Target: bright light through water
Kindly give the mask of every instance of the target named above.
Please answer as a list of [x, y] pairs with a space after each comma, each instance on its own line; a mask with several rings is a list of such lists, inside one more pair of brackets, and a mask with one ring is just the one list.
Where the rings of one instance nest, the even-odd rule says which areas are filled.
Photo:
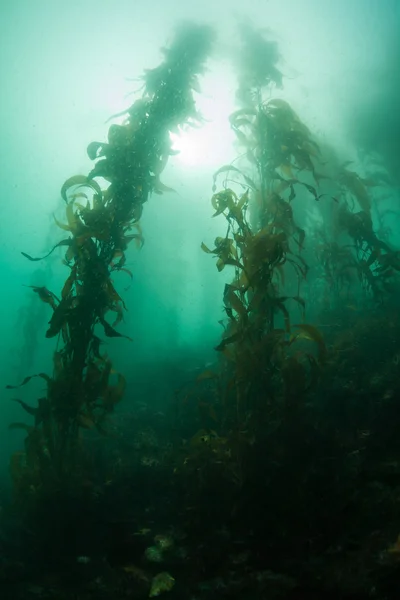
[[[183, 166], [202, 168], [217, 168], [231, 161], [235, 156], [233, 145], [235, 138], [229, 124], [229, 115], [235, 110], [234, 95], [236, 80], [227, 76], [226, 67], [221, 70], [220, 65], [210, 67], [210, 74], [200, 79], [201, 90], [200, 94], [195, 93], [196, 108], [204, 119], [204, 123], [194, 127], [187, 126], [170, 135], [173, 145], [173, 150], [180, 152], [170, 161]], [[101, 103], [97, 110], [109, 115], [121, 113], [124, 109], [124, 105], [127, 106], [140, 96], [142, 92], [138, 84], [136, 92], [132, 92], [132, 83], [119, 79], [114, 76], [111, 85], [106, 80], [100, 94]], [[101, 135], [104, 123], [96, 121], [92, 133], [94, 137]], [[113, 122], [124, 122], [125, 115], [113, 120]], [[125, 98], [125, 104], [121, 103], [121, 98]]]
[[206, 94], [196, 95], [196, 106], [205, 120], [204, 124], [198, 127], [189, 127], [182, 129], [177, 133], [171, 133], [170, 136], [173, 143], [173, 149], [180, 152], [173, 160], [184, 165], [192, 167], [208, 167], [217, 169], [222, 165], [232, 160], [234, 135], [229, 124], [229, 115], [234, 111], [234, 102], [233, 95], [234, 83], [230, 86], [225, 73], [224, 78], [218, 77], [218, 73], [210, 77], [205, 77], [201, 84]]

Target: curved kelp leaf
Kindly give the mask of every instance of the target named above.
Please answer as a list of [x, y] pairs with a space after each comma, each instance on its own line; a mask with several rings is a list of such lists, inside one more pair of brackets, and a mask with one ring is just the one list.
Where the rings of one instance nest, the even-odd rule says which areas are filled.
[[33, 407], [32, 407], [23, 401], [19, 399], [13, 399], [13, 401], [19, 403], [26, 412], [32, 416], [36, 417], [38, 409]]
[[232, 165], [224, 165], [214, 173], [213, 178], [213, 184], [212, 191], [215, 192], [216, 190], [216, 180], [218, 176], [223, 173], [235, 172], [239, 174], [250, 188], [254, 190], [258, 189], [254, 181], [249, 177], [240, 169]]
[[327, 353], [327, 348], [322, 334], [315, 326], [308, 324], [302, 323], [304, 324], [298, 324], [293, 326], [301, 330], [291, 335], [290, 344], [297, 339], [304, 339], [309, 340], [315, 342], [318, 348], [318, 353], [320, 362], [326, 361]]
[[239, 331], [240, 332], [236, 332], [230, 336], [223, 338], [222, 340], [215, 348], [216, 351], [223, 351], [226, 346], [233, 343], [237, 342], [241, 338], [243, 334]]
[[71, 305], [71, 299], [67, 295], [54, 310], [54, 312], [49, 322], [49, 327], [45, 334], [47, 338], [51, 338], [57, 336], [66, 324], [70, 313]]
[[24, 285], [24, 287], [28, 287], [32, 289], [39, 297], [43, 302], [48, 304], [55, 310], [57, 306], [56, 302], [59, 302], [59, 300], [55, 294], [47, 289], [46, 287], [42, 286], [36, 286]]
[[104, 329], [105, 335], [108, 337], [120, 337], [125, 338], [131, 341], [134, 341], [130, 337], [120, 333], [113, 328], [105, 319], [100, 319], [100, 322]]
[[39, 377], [43, 379], [48, 383], [52, 381], [51, 377], [44, 373], [41, 373], [37, 374], [25, 377], [21, 384], [15, 385], [6, 385], [6, 389], [16, 389], [25, 385], [29, 382], [32, 378]]
[[159, 176], [155, 175], [157, 176], [152, 177], [152, 191], [157, 194], [160, 195], [167, 192], [173, 193], [177, 193], [176, 190], [166, 185], [160, 180]]
[[95, 160], [105, 154], [105, 149], [108, 145], [109, 144], [94, 141], [89, 144], [87, 148], [87, 152], [88, 156], [91, 160]]
[[68, 204], [67, 191], [72, 187], [78, 186], [81, 187], [88, 187], [93, 189], [97, 194], [101, 196], [102, 192], [100, 187], [97, 182], [94, 181], [86, 176], [82, 175], [75, 175], [66, 180], [61, 189], [61, 195], [64, 201]]
[[44, 259], [51, 255], [56, 248], [64, 246], [71, 246], [71, 245], [73, 241], [71, 238], [66, 238], [68, 239], [63, 240], [58, 243], [45, 255], [41, 257], [33, 257], [28, 254], [24, 252], [20, 253], [29, 260], [32, 261], [39, 261]]

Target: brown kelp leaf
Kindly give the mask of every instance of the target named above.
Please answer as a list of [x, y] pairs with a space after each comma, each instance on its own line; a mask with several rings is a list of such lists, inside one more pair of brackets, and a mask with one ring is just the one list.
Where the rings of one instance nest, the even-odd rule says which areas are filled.
[[316, 200], [319, 200], [319, 196], [317, 191], [315, 187], [311, 185], [301, 182], [301, 186], [302, 185], [314, 196]]
[[291, 336], [290, 343], [296, 339], [307, 339], [313, 341], [317, 344], [319, 356], [320, 361], [324, 361], [327, 355], [327, 350], [324, 339], [322, 334], [315, 326], [308, 324], [302, 323], [304, 324], [298, 324], [293, 326], [301, 330], [299, 332], [295, 333]]
[[42, 286], [33, 286], [27, 285], [24, 287], [28, 287], [32, 289], [33, 289], [34, 292], [38, 294], [39, 298], [45, 303], [49, 304], [53, 309], [54, 310], [56, 310], [57, 306], [55, 302], [55, 299], [58, 303], [59, 301], [57, 297], [53, 292], [49, 291], [46, 287]]
[[244, 219], [246, 212], [249, 200], [249, 187], [242, 196], [238, 200], [233, 208], [232, 207], [228, 216], [229, 218], [232, 217], [236, 220], [241, 229], [247, 232], [248, 228], [244, 223]]
[[74, 266], [71, 271], [71, 272], [64, 285], [61, 294], [62, 299], [63, 299], [67, 298], [70, 294], [76, 277], [76, 266]]
[[227, 173], [234, 172], [238, 174], [242, 177], [245, 182], [251, 189], [256, 190], [258, 189], [254, 181], [249, 177], [240, 169], [232, 165], [227, 164], [223, 166], [216, 171], [213, 176], [213, 186], [212, 191], [215, 192], [216, 190], [216, 180], [219, 175], [223, 173]]
[[68, 249], [66, 253], [65, 254], [65, 263], [68, 267], [69, 265], [69, 263], [74, 259], [77, 254], [77, 250], [78, 248], [76, 243], [73, 243]]
[[218, 236], [215, 240], [215, 248], [211, 251], [202, 243], [202, 248], [205, 252], [214, 254], [218, 256], [218, 260], [216, 265], [219, 271], [222, 271], [225, 265], [230, 265], [238, 267], [244, 270], [244, 268], [237, 259], [237, 252], [235, 244], [233, 239], [228, 237], [223, 238]]
[[43, 379], [48, 383], [52, 383], [52, 378], [47, 375], [48, 374], [42, 373], [38, 373], [40, 374], [37, 374], [25, 377], [23, 381], [19, 384], [14, 386], [10, 385], [6, 385], [6, 389], [16, 389], [25, 385], [29, 382], [32, 378], [39, 377]]
[[215, 348], [216, 351], [223, 351], [225, 347], [226, 346], [233, 343], [237, 341], [241, 338], [242, 333], [241, 332], [237, 332], [232, 335], [223, 339]]
[[343, 170], [340, 177], [341, 181], [347, 188], [357, 199], [361, 208], [366, 214], [370, 215], [371, 211], [371, 201], [367, 189], [360, 176], [355, 172], [351, 171]]
[[112, 327], [115, 328], [119, 323], [123, 321], [123, 308], [122, 306], [118, 304], [114, 304], [114, 305], [110, 307], [110, 310], [116, 313], [117, 315], [114, 322], [113, 321]]
[[242, 301], [238, 296], [236, 292], [237, 291], [231, 284], [226, 284], [224, 292], [224, 301], [225, 305], [232, 308], [244, 321], [247, 317], [247, 309], [244, 305]]
[[133, 275], [131, 271], [128, 269], [123, 267], [121, 268], [116, 268], [115, 270], [126, 273], [130, 278], [132, 281], [133, 279]]
[[236, 266], [237, 267], [241, 267], [240, 263], [239, 262], [229, 258], [227, 259], [219, 258], [216, 264], [217, 268], [219, 272], [223, 270], [226, 265]]
[[54, 220], [57, 226], [65, 231], [72, 232], [72, 230], [70, 226], [61, 222], [53, 215]]
[[67, 205], [66, 210], [66, 214], [69, 228], [74, 234], [78, 234], [84, 227], [84, 226], [77, 211], [74, 211], [75, 204], [75, 200], [71, 198], [71, 201]]
[[66, 180], [61, 189], [61, 195], [64, 201], [68, 204], [67, 192], [70, 188], [75, 186], [84, 187], [88, 187], [92, 189], [101, 197], [102, 193], [101, 189], [97, 182], [91, 179], [84, 175], [77, 175], [73, 176]]
[[26, 412], [32, 416], [36, 417], [38, 409], [30, 406], [23, 401], [19, 399], [11, 399], [15, 402], [19, 403]]
[[61, 195], [63, 199], [67, 204], [69, 202], [68, 201], [66, 193], [68, 189], [74, 186], [79, 185], [86, 184], [88, 181], [87, 176], [83, 175], [77, 175], [67, 179], [64, 183], [61, 189]]
[[67, 297], [63, 298], [59, 305], [55, 309], [53, 314], [49, 322], [49, 327], [45, 334], [47, 338], [51, 338], [56, 336], [62, 329], [66, 325], [71, 308], [71, 298]]
[[123, 240], [127, 245], [130, 241], [135, 240], [136, 246], [139, 250], [143, 247], [144, 243], [144, 239], [142, 235], [138, 233], [136, 234], [131, 234], [123, 237]]
[[243, 209], [247, 204], [249, 200], [249, 190], [247, 189], [245, 193], [241, 196], [237, 205], [236, 208], [235, 214], [236, 216], [236, 212], [242, 211]]
[[105, 178], [108, 182], [112, 181], [114, 175], [112, 161], [103, 158], [98, 161], [95, 166], [90, 172], [88, 176], [89, 181], [94, 181], [98, 177]]
[[54, 250], [59, 247], [64, 246], [71, 246], [73, 240], [70, 238], [66, 238], [68, 239], [63, 240], [58, 243], [45, 255], [41, 257], [37, 257], [35, 258], [24, 252], [20, 253], [29, 260], [32, 261], [39, 261], [44, 259], [51, 255]]
[[104, 319], [100, 319], [100, 322], [104, 329], [105, 335], [108, 337], [120, 337], [125, 338], [131, 341], [134, 341], [129, 336], [122, 334], [117, 331]]
[[94, 141], [89, 144], [87, 148], [87, 152], [88, 156], [91, 160], [95, 160], [105, 154], [105, 148], [107, 148], [108, 144]]
[[112, 280], [108, 280], [106, 285], [109, 298], [114, 302], [118, 302], [121, 303], [124, 309], [127, 310], [127, 308], [124, 301], [117, 292], [114, 287], [111, 281]]
[[201, 246], [201, 248], [205, 253], [212, 254], [216, 251], [214, 250], [215, 251], [210, 250], [202, 241]]
[[168, 192], [177, 193], [176, 190], [168, 186], [161, 182], [159, 176], [155, 175], [153, 178], [153, 186], [152, 188], [155, 193], [160, 195], [164, 193], [164, 192]]
[[224, 210], [228, 209], [229, 211], [234, 208], [237, 200], [237, 196], [232, 190], [228, 189], [222, 192], [218, 192], [212, 196], [211, 202], [216, 212], [212, 216], [214, 217], [222, 214]]
[[213, 254], [218, 256], [219, 258], [216, 264], [218, 271], [222, 271], [226, 265], [230, 265], [238, 267], [242, 269], [245, 268], [236, 260], [237, 252], [235, 246], [232, 239], [228, 238], [224, 238], [218, 237], [215, 241], [216, 247], [211, 251], [203, 242], [201, 245], [201, 249], [205, 252], [209, 254]]
[[73, 233], [76, 237], [79, 233], [84, 234], [87, 230], [78, 213], [79, 212], [74, 211], [75, 201], [73, 197], [68, 203], [66, 209], [67, 224], [61, 222], [53, 215], [54, 220], [58, 227], [62, 229]]
[[[75, 205], [79, 208], [81, 212], [87, 212], [91, 211], [90, 202], [87, 195], [83, 192], [77, 192], [73, 194], [71, 194], [71, 201], [73, 200]], [[80, 198], [85, 199], [86, 203], [85, 207], [83, 204], [75, 201]]]
[[[112, 267], [117, 266], [122, 266], [122, 264], [125, 264], [126, 259], [123, 250], [120, 248], [116, 248], [111, 259], [110, 264]], [[116, 262], [117, 259], [119, 259], [117, 263]]]

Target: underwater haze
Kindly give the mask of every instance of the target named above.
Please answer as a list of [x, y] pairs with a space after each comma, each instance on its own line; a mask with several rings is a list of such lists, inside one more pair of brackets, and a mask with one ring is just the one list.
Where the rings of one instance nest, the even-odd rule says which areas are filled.
[[[202, 241], [216, 236], [216, 227], [210, 218], [209, 202], [212, 173], [233, 158], [232, 137], [227, 117], [234, 107], [235, 86], [228, 54], [234, 51], [236, 27], [242, 17], [250, 17], [261, 27], [270, 28], [278, 41], [282, 57], [286, 96], [316, 134], [338, 147], [345, 158], [353, 159], [357, 140], [374, 150], [377, 145], [390, 155], [397, 173], [399, 126], [396, 100], [399, 90], [399, 6], [396, 0], [339, 2], [290, 0], [246, 3], [222, 2], [191, 5], [180, 2], [147, 4], [143, 2], [76, 2], [19, 0], [2, 4], [0, 25], [2, 89], [1, 129], [3, 136], [1, 164], [3, 188], [1, 245], [3, 278], [6, 288], [3, 298], [2, 343], [2, 383], [13, 381], [21, 374], [24, 339], [23, 311], [35, 310], [28, 285], [57, 286], [63, 276], [61, 258], [53, 255], [47, 264], [32, 265], [21, 254], [21, 250], [40, 256], [58, 236], [52, 216], [62, 210], [59, 187], [70, 173], [85, 172], [91, 166], [85, 150], [91, 140], [105, 138], [107, 118], [129, 106], [130, 96], [141, 85], [130, 81], [158, 62], [160, 47], [167, 43], [175, 23], [187, 19], [209, 23], [218, 30], [218, 46], [202, 85], [198, 106], [208, 121], [201, 131], [189, 132], [181, 143], [183, 152], [171, 162], [167, 176], [177, 189], [177, 194], [153, 199], [146, 208], [143, 225], [146, 243], [141, 253], [128, 256], [136, 272], [126, 324], [135, 341], [133, 347], [118, 350], [122, 362], [147, 356], [169, 357], [183, 347], [209, 347], [219, 332], [217, 322], [221, 314], [221, 279], [199, 248]], [[41, 340], [46, 324], [46, 312], [41, 308], [36, 343], [31, 349], [29, 369], [44, 370], [53, 350], [53, 341]], [[2, 407], [4, 423], [13, 418], [15, 408], [5, 400]], [[9, 435], [4, 431], [2, 456], [8, 456]]]
[[[51, 412], [55, 434], [75, 431], [79, 443], [94, 444], [94, 469], [112, 469], [104, 479], [82, 475], [79, 489], [88, 484], [98, 507], [101, 487], [115, 485], [117, 467], [136, 474], [132, 455], [140, 450], [139, 468], [149, 467], [149, 473], [137, 475], [144, 487], [158, 468], [165, 498], [157, 542], [145, 550], [144, 565], [130, 556], [119, 563], [121, 551], [103, 550], [111, 570], [124, 567], [144, 598], [166, 592], [178, 598], [246, 597], [246, 593], [295, 598], [294, 572], [283, 581], [264, 574], [271, 566], [242, 540], [257, 528], [248, 516], [263, 520], [263, 509], [253, 504], [257, 484], [285, 526], [262, 530], [271, 543], [269, 557], [283, 557], [285, 544], [292, 546], [296, 561], [314, 543], [333, 555], [344, 541], [319, 546], [324, 526], [306, 536], [291, 523], [289, 471], [296, 457], [334, 453], [338, 442], [341, 456], [318, 466], [336, 481], [334, 471], [352, 455], [352, 469], [371, 431], [375, 408], [357, 420], [360, 389], [369, 400], [378, 385], [379, 403], [397, 399], [397, 318], [400, 233], [399, 189], [400, 181], [400, 3], [396, 0], [206, 0], [202, 2], [125, 0], [9, 0], [0, 6], [1, 241], [2, 305], [0, 360], [1, 409], [0, 486], [4, 498], [36, 496], [36, 479], [44, 464], [29, 457], [35, 435], [47, 437], [46, 418]], [[112, 134], [137, 133], [148, 118], [141, 141], [152, 131], [151, 117], [173, 71], [160, 80], [177, 32], [186, 32], [187, 53], [174, 59], [181, 66], [197, 43], [196, 30], [204, 26], [204, 54], [189, 73], [190, 93], [182, 92], [184, 117], [169, 127], [169, 106], [161, 107], [157, 123], [167, 131], [157, 161], [131, 189], [142, 198], [129, 213], [112, 206], [117, 158], [110, 158]], [[107, 296], [102, 307], [92, 309], [81, 369], [82, 386], [72, 387], [55, 409], [49, 400], [61, 372], [70, 383], [76, 377], [76, 346], [66, 367], [76, 329], [85, 330], [83, 317], [71, 324], [85, 286]], [[210, 566], [215, 558], [204, 539], [191, 545], [211, 512], [210, 527], [223, 547], [225, 580]], [[180, 526], [192, 509], [201, 517], [183, 533], [168, 525], [168, 511], [188, 494]], [[79, 397], [92, 368], [115, 379], [91, 401]], [[349, 468], [333, 517], [317, 512], [322, 523], [331, 523], [356, 500], [346, 501], [353, 471]], [[367, 364], [359, 348], [370, 340], [370, 369], [384, 353], [388, 361], [374, 380], [358, 369]], [[183, 567], [184, 592], [164, 575], [189, 563], [198, 551], [202, 567]], [[107, 278], [95, 289], [97, 263], [87, 261], [92, 247], [103, 259]], [[221, 514], [242, 519], [229, 544]], [[243, 581], [252, 568], [257, 573], [243, 589], [227, 580], [237, 568]], [[77, 548], [73, 558], [91, 561], [96, 541]], [[301, 438], [311, 445], [299, 453], [283, 450]], [[142, 165], [160, 141], [155, 133], [144, 157], [133, 159]], [[151, 455], [153, 429], [160, 435], [157, 459]], [[222, 500], [216, 513], [207, 507], [213, 494]], [[53, 461], [53, 447], [44, 441], [40, 450]], [[316, 488], [320, 481], [309, 463], [297, 473], [313, 473]], [[147, 108], [140, 118], [132, 110], [144, 99]], [[352, 433], [340, 434], [340, 420], [351, 423]], [[265, 139], [262, 132], [262, 116], [271, 119]], [[168, 97], [181, 102], [178, 82]], [[306, 435], [294, 434], [296, 421], [304, 424]], [[114, 171], [101, 171], [101, 160], [112, 162]], [[287, 470], [277, 476], [275, 466], [287, 460]], [[148, 506], [138, 491], [138, 514]], [[134, 520], [139, 531], [158, 527]], [[109, 598], [103, 590], [81, 598]], [[324, 493], [334, 504], [337, 495], [327, 486]], [[219, 484], [225, 476], [230, 481], [219, 496]], [[129, 162], [124, 184], [137, 167]], [[84, 179], [90, 172], [103, 190]], [[176, 473], [175, 500], [168, 490]], [[99, 397], [104, 401], [104, 414], [97, 416]], [[190, 386], [196, 381], [205, 386], [199, 393]], [[72, 417], [66, 402], [78, 407]], [[166, 561], [158, 570], [145, 567]], [[199, 114], [190, 112], [192, 97]], [[390, 325], [375, 325], [386, 316]], [[370, 531], [380, 529], [372, 518]], [[299, 479], [294, 496], [301, 496]], [[399, 540], [392, 553], [400, 555]], [[349, 404], [339, 402], [348, 393]]]

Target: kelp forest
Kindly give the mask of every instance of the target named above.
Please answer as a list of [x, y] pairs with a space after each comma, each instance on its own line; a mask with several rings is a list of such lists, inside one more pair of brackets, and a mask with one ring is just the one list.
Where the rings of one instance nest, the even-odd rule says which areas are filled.
[[[53, 363], [47, 371], [22, 373], [19, 381], [9, 381], [3, 400], [19, 403], [20, 420], [5, 425], [24, 433], [24, 445], [9, 458], [13, 497], [2, 509], [0, 587], [3, 598], [114, 599], [155, 597], [261, 599], [397, 598], [400, 573], [400, 345], [399, 293], [400, 254], [390, 224], [393, 211], [384, 204], [397, 185], [383, 163], [356, 164], [343, 157], [313, 132], [284, 95], [285, 79], [279, 67], [279, 45], [250, 24], [242, 24], [232, 65], [236, 77], [235, 108], [229, 123], [235, 135], [235, 160], [210, 173], [210, 218], [219, 223], [219, 237], [204, 240], [197, 252], [221, 277], [221, 327], [211, 363], [195, 365], [190, 374], [176, 366], [173, 385], [161, 413], [150, 396], [126, 419], [118, 417], [125, 402], [135, 406], [135, 391], [127, 383], [127, 374], [116, 369], [112, 353], [116, 342], [127, 357], [140, 355], [140, 340], [125, 328], [124, 315], [128, 310], [134, 322], [136, 309], [124, 299], [124, 280], [134, 287], [136, 278], [126, 257], [140, 251], [145, 241], [140, 221], [147, 202], [167, 202], [176, 182], [165, 180], [163, 171], [176, 155], [170, 135], [185, 127], [202, 127], [203, 119], [194, 102], [208, 59], [212, 57], [217, 36], [211, 27], [187, 23], [177, 28], [159, 66], [145, 71], [138, 96], [124, 113], [113, 116], [104, 141], [91, 141], [86, 151], [94, 166], [89, 173], [71, 174], [59, 188], [66, 216], [51, 225], [60, 240], [43, 256], [24, 246], [19, 249], [34, 271], [51, 258], [52, 269], [65, 273], [62, 289], [31, 285], [30, 309], [23, 315], [26, 344], [20, 351], [27, 369], [37, 338], [28, 315], [47, 323], [46, 337], [54, 342]], [[33, 378], [40, 380], [41, 396], [28, 402], [17, 396], [31, 387]]]

